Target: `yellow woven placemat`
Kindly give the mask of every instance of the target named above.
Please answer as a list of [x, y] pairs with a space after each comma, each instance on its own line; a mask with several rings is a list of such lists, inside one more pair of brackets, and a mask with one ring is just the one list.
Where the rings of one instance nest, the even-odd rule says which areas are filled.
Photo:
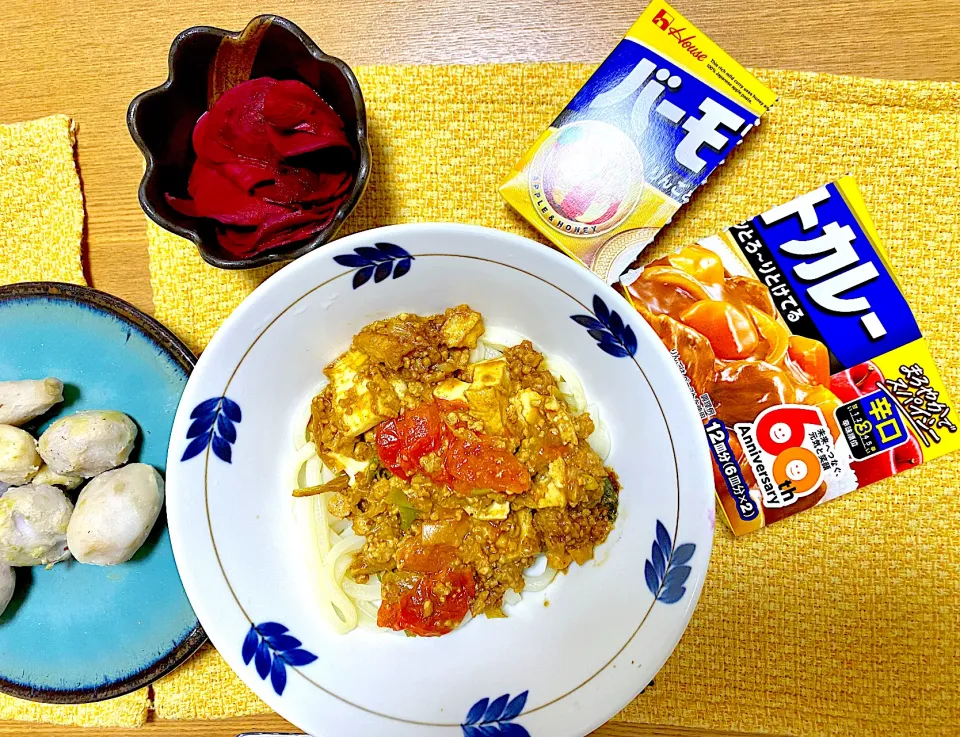
[[[621, 713], [617, 720], [721, 729], [812, 735], [960, 734], [960, 458], [938, 461], [735, 541], [722, 525], [717, 530], [711, 568], [699, 607], [679, 647], [648, 690]], [[960, 394], [960, 351], [953, 326], [960, 309], [959, 268], [955, 245], [960, 239], [960, 84], [889, 82], [800, 73], [759, 71], [757, 75], [780, 93], [780, 101], [758, 130], [714, 176], [655, 244], [656, 251], [678, 247], [851, 171], [856, 176], [947, 383]], [[465, 67], [372, 67], [357, 69], [370, 116], [375, 166], [369, 190], [343, 232], [415, 220], [449, 220], [477, 223], [536, 237], [534, 231], [497, 199], [496, 184], [593, 69], [584, 65], [542, 64]], [[149, 232], [152, 282], [157, 315], [198, 349], [265, 273], [227, 273], [205, 266], [189, 244], [151, 225]], [[176, 673], [156, 684], [156, 710], [163, 718], [212, 718], [266, 710], [209, 648]]]
[[73, 121], [63, 114], [26, 122], [0, 125], [0, 284], [22, 281], [51, 280], [84, 284], [81, 262], [81, 243], [84, 219], [83, 199], [74, 154], [76, 131]]
[[[38, 280], [51, 280], [85, 284], [81, 261], [81, 248], [84, 218], [83, 198], [75, 160], [76, 127], [71, 119], [62, 114], [36, 120], [0, 126], [0, 284]], [[104, 727], [129, 727], [143, 725], [148, 707], [147, 690], [143, 689], [127, 696], [98, 704], [66, 706], [40, 704], [0, 694], [0, 720], [21, 720]]]

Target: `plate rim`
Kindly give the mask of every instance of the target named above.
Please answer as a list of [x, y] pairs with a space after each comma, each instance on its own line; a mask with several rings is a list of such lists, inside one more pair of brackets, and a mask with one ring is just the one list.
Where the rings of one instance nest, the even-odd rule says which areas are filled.
[[[333, 242], [330, 249], [321, 249], [300, 259], [293, 267], [294, 271], [306, 270], [323, 259], [332, 258], [334, 254], [347, 251], [353, 246], [384, 239], [389, 240], [391, 236], [403, 232], [406, 236], [416, 232], [430, 233], [439, 232], [448, 234], [459, 231], [469, 232], [480, 235], [492, 236], [525, 248], [535, 247], [544, 249], [544, 257], [568, 265], [564, 255], [557, 253], [551, 253], [546, 247], [534, 240], [499, 229], [461, 223], [423, 221], [410, 223], [387, 225], [348, 235]], [[263, 686], [243, 668], [238, 668], [224, 655], [229, 666], [241, 680], [273, 709], [295, 723], [301, 729], [309, 727], [301, 721], [297, 722], [291, 708], [286, 708], [279, 696], [271, 693], [267, 686]], [[698, 578], [688, 604], [684, 608], [680, 617], [685, 621], [662, 659], [655, 658], [657, 665], [653, 672], [658, 672], [685, 632], [699, 599], [709, 566], [713, 546], [706, 544], [704, 548], [706, 556], [703, 566], [703, 576]], [[243, 303], [234, 310], [220, 326], [210, 342], [210, 347], [218, 345], [228, 325], [232, 325], [247, 315], [250, 295], [246, 296]], [[171, 528], [175, 556], [185, 552], [185, 544], [182, 539], [179, 546], [177, 541], [184, 530], [175, 535]], [[264, 290], [264, 285], [278, 279], [285, 273], [289, 276], [291, 272], [286, 269], [272, 275], [253, 291]], [[598, 289], [602, 283], [604, 289], [615, 291], [598, 277], [584, 270], [584, 277], [595, 279]], [[704, 488], [710, 489], [706, 492], [711, 512], [713, 508], [712, 483], [704, 482]], [[591, 730], [607, 721], [615, 712], [605, 717], [598, 710], [597, 719]], [[172, 453], [168, 458], [171, 468], [175, 468], [180, 455]], [[446, 729], [458, 729], [463, 725], [438, 724], [429, 726]], [[679, 410], [691, 418], [697, 417], [692, 404], [687, 409]], [[711, 514], [709, 524], [709, 539], [712, 543], [715, 523]], [[187, 405], [181, 404], [180, 413], [184, 411]], [[372, 715], [376, 717], [385, 717], [381, 713]], [[703, 468], [708, 468], [705, 458]], [[409, 727], [419, 723], [413, 722]]]
[[[189, 378], [198, 360], [184, 342], [160, 322], [122, 299], [87, 286], [55, 281], [29, 281], [0, 285], [0, 307], [5, 303], [22, 299], [45, 298], [62, 300], [104, 312], [133, 326], [174, 360]], [[173, 671], [188, 660], [208, 639], [197, 616], [197, 624], [168, 651], [143, 668], [131, 674], [108, 683], [88, 688], [67, 689], [37, 688], [0, 677], [0, 692], [22, 699], [39, 703], [70, 705], [93, 703], [126, 695], [145, 687]]]

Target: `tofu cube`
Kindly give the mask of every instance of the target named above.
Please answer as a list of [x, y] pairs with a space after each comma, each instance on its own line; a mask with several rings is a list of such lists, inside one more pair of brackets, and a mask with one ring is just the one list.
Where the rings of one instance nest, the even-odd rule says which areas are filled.
[[370, 466], [370, 461], [360, 461], [338, 453], [331, 452], [326, 453], [336, 470], [341, 470], [347, 474], [349, 478], [351, 486], [355, 485], [356, 476], [365, 471]]
[[558, 431], [560, 438], [564, 444], [574, 446], [578, 445], [578, 439], [575, 426], [572, 418], [565, 404], [558, 402], [555, 398], [551, 397], [544, 404], [548, 418]]
[[499, 387], [509, 391], [509, 373], [507, 367], [507, 362], [505, 358], [499, 357], [500, 358], [491, 359], [474, 364], [472, 385], [475, 387]]
[[403, 379], [396, 377], [389, 380], [398, 398], [402, 400], [406, 395], [408, 388], [407, 384]]
[[548, 474], [552, 482], [560, 488], [565, 487], [567, 482], [567, 472], [565, 460], [562, 458], [557, 458], [550, 462], [548, 469]]
[[506, 520], [510, 511], [510, 506], [509, 502], [492, 502], [485, 507], [478, 507], [474, 505], [467, 505], [464, 507], [468, 514], [476, 519], [489, 521], [496, 520]]
[[478, 340], [484, 331], [484, 327], [481, 315], [465, 306], [461, 306], [447, 311], [445, 320], [441, 328], [441, 333], [445, 343], [449, 348], [460, 347], [475, 348]]
[[355, 437], [370, 429], [390, 415], [379, 412], [382, 408], [376, 397], [369, 389], [370, 377], [363, 375], [370, 359], [362, 351], [350, 350], [325, 369], [333, 390], [333, 407], [340, 427], [348, 437]]
[[504, 414], [506, 406], [506, 397], [501, 389], [494, 387], [483, 387], [477, 388], [471, 384], [464, 394], [471, 414], [482, 422], [486, 433], [496, 435], [502, 434], [504, 429]]
[[385, 332], [375, 332], [371, 330], [366, 330], [358, 334], [354, 339], [354, 343], [358, 349], [374, 359], [394, 368], [401, 366], [404, 357], [413, 350], [414, 346], [410, 341], [402, 339], [403, 337]]
[[516, 510], [515, 518], [519, 521], [520, 529], [519, 543], [515, 551], [504, 555], [504, 561], [516, 560], [539, 553], [542, 547], [539, 535], [533, 526], [532, 517], [532, 510], [523, 508]]
[[540, 408], [543, 403], [543, 397], [536, 392], [530, 389], [523, 389], [510, 399], [511, 404], [516, 411], [519, 418], [528, 425], [533, 425], [537, 424], [540, 414]]
[[485, 432], [492, 434], [502, 434], [504, 429], [504, 419], [510, 382], [506, 359], [501, 357], [477, 363], [473, 369], [473, 381], [465, 391], [465, 398], [472, 414], [483, 422]]
[[533, 486], [532, 491], [537, 508], [562, 507], [566, 505], [567, 501], [566, 487], [567, 481], [566, 465], [564, 459], [560, 458], [550, 462], [546, 479], [537, 481]]
[[465, 401], [465, 391], [470, 387], [469, 383], [451, 377], [446, 379], [436, 386], [433, 393], [436, 398], [451, 401]]
[[329, 365], [324, 372], [334, 385], [345, 386], [355, 381], [358, 374], [369, 362], [369, 356], [360, 350], [350, 349]]

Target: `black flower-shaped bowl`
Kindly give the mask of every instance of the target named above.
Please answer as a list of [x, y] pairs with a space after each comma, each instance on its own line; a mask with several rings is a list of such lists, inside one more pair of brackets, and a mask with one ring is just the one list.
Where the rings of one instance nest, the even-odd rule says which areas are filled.
[[[139, 201], [146, 214], [160, 226], [195, 243], [204, 259], [216, 267], [227, 269], [247, 269], [296, 258], [323, 245], [333, 237], [362, 196], [371, 169], [364, 99], [354, 73], [343, 61], [323, 53], [309, 37], [293, 23], [276, 15], [264, 15], [254, 18], [241, 33], [211, 27], [195, 26], [180, 33], [170, 47], [168, 79], [160, 86], [138, 95], [129, 106], [127, 118], [129, 131], [147, 162], [139, 190]], [[168, 193], [183, 197], [195, 157], [190, 138], [196, 122], [222, 92], [248, 79], [265, 76], [300, 80], [314, 89], [342, 117], [347, 135], [358, 153], [356, 174], [352, 190], [327, 227], [309, 239], [245, 258], [238, 258], [221, 247], [216, 236], [216, 221], [184, 215], [171, 207], [164, 196]]]

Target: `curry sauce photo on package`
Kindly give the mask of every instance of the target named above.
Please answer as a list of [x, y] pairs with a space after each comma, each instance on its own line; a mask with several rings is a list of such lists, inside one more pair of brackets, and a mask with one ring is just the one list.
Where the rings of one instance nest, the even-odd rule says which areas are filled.
[[712, 457], [717, 498], [734, 534], [741, 535], [953, 451], [960, 445], [956, 414], [921, 332], [896, 280], [854, 180], [848, 176], [623, 275], [619, 287], [662, 340], [685, 377], [705, 428]]
[[503, 198], [551, 241], [611, 284], [760, 120], [777, 97], [666, 2], [657, 1], [648, 6], [615, 49], [520, 160], [499, 189]]

